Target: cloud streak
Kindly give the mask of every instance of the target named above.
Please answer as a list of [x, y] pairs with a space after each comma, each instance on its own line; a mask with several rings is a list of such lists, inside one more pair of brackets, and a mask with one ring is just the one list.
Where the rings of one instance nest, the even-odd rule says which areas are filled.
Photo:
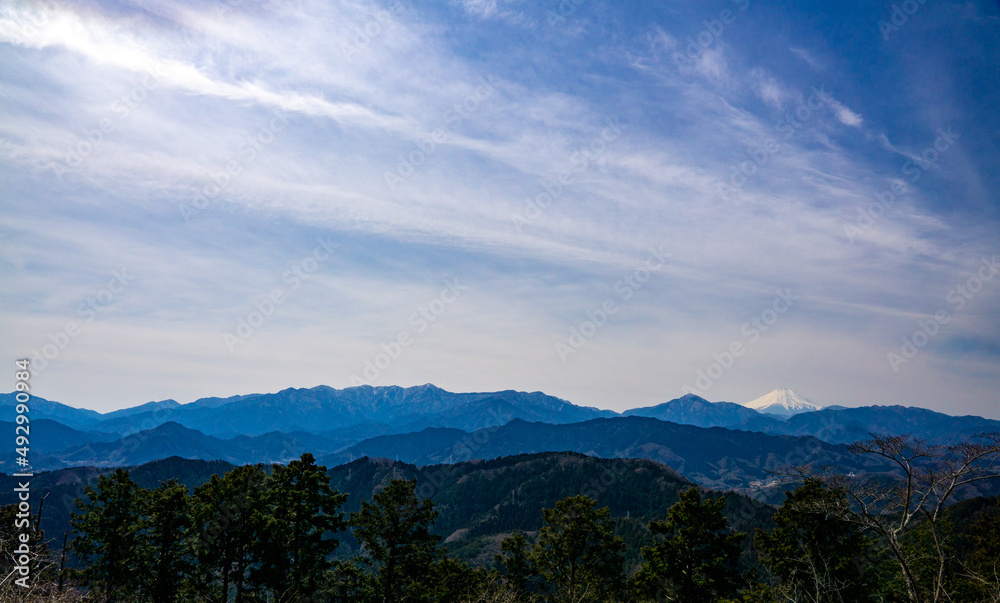
[[[187, 398], [324, 383], [340, 387], [450, 277], [471, 283], [468, 297], [379, 378], [385, 383], [434, 383], [452, 389], [538, 389], [591, 406], [636, 406], [670, 399], [782, 286], [802, 293], [802, 303], [714, 387], [720, 398], [742, 400], [783, 385], [826, 403], [908, 403], [935, 406], [961, 374], [976, 374], [961, 402], [971, 412], [986, 412], [997, 377], [977, 370], [993, 344], [931, 346], [904, 378], [855, 359], [881, 363], [919, 316], [933, 315], [950, 281], [996, 251], [994, 201], [985, 194], [992, 175], [981, 168], [997, 150], [965, 121], [996, 122], [969, 94], [948, 86], [923, 99], [885, 91], [936, 47], [901, 51], [870, 42], [890, 70], [875, 75], [864, 52], [836, 57], [827, 34], [802, 27], [772, 50], [759, 34], [776, 23], [797, 24], [803, 15], [776, 15], [767, 4], [750, 4], [694, 57], [675, 59], [730, 4], [646, 11], [593, 0], [552, 25], [543, 8], [524, 3], [468, 1], [423, 8], [394, 4], [296, 2], [279, 8], [265, 2], [226, 9], [195, 2], [134, 5], [8, 3], [0, 12], [0, 59], [9, 67], [0, 78], [0, 172], [5, 178], [0, 264], [14, 286], [2, 294], [9, 356], [36, 348], [123, 259], [132, 259], [140, 279], [44, 376], [48, 397], [108, 408], [150, 398]], [[220, 335], [322, 237], [333, 237], [341, 251], [256, 335], [230, 355]], [[551, 349], [645, 254], [662, 244], [674, 259], [589, 345], [564, 363]], [[956, 341], [997, 331], [997, 291], [984, 289], [949, 336]], [[919, 157], [936, 136], [926, 116], [950, 117], [963, 138], [912, 181], [903, 164]], [[855, 238], [844, 235], [894, 183], [906, 188]], [[84, 372], [133, 355], [134, 369], [106, 386]], [[830, 17], [848, 28], [876, 13], [853, 5]], [[214, 185], [220, 190], [188, 221], [180, 213]], [[541, 199], [545, 207], [520, 230], [510, 220]], [[742, 172], [739, 194], [725, 199], [718, 188]], [[597, 143], [609, 122], [621, 124], [620, 136]], [[837, 389], [851, 370], [860, 375], [847, 395]], [[263, 138], [277, 111], [288, 119]], [[181, 387], [156, 372], [187, 375]], [[945, 212], [942, 199], [960, 200]]]

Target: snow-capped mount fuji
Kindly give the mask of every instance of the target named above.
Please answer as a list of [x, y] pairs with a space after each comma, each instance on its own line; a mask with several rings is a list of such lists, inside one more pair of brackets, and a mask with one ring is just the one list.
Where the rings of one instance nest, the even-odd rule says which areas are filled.
[[802, 413], [820, 410], [822, 407], [810, 401], [793, 390], [786, 388], [781, 388], [773, 391], [744, 405], [763, 414], [773, 415], [785, 418]]

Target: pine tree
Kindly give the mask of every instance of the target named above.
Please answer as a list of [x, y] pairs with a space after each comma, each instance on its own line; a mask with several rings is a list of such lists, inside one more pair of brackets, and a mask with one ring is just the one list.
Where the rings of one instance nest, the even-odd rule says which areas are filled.
[[71, 524], [77, 536], [72, 542], [71, 549], [87, 566], [79, 573], [81, 583], [104, 595], [107, 603], [113, 603], [140, 591], [141, 585], [143, 539], [141, 528], [149, 492], [132, 481], [127, 470], [117, 469], [111, 476], [99, 476], [97, 488], [85, 487], [85, 494], [89, 500], [77, 499], [76, 504], [81, 513], [72, 513]]
[[1000, 514], [994, 513], [983, 515], [972, 525], [967, 538], [972, 547], [972, 551], [968, 558], [965, 575], [968, 580], [969, 586], [983, 601], [1000, 602]]
[[843, 521], [833, 509], [840, 507], [846, 508], [848, 503], [844, 491], [826, 489], [820, 481], [808, 480], [793, 492], [787, 492], [785, 501], [774, 517], [776, 527], [772, 532], [757, 531], [754, 542], [763, 564], [780, 582], [775, 588], [791, 600], [813, 603], [839, 603], [845, 601], [864, 603], [875, 600], [876, 591], [873, 572], [866, 560], [868, 544], [857, 524]]
[[331, 490], [325, 467], [316, 465], [313, 455], [305, 452], [299, 460], [293, 461], [287, 466], [277, 466], [266, 482], [265, 514], [262, 518], [261, 537], [258, 544], [261, 567], [253, 573], [261, 587], [272, 592], [276, 602], [293, 601], [314, 594], [321, 585], [323, 573], [334, 566], [328, 558], [340, 543], [331, 535], [347, 527], [340, 509], [348, 497]]
[[467, 603], [475, 597], [475, 593], [480, 589], [484, 579], [483, 571], [472, 568], [464, 562], [448, 557], [442, 552], [438, 560], [432, 565], [430, 574], [427, 578], [423, 589], [425, 598], [436, 603]]
[[502, 541], [501, 545], [501, 554], [494, 557], [504, 583], [518, 596], [519, 600], [527, 600], [528, 594], [534, 590], [532, 583], [535, 572], [530, 559], [530, 551], [526, 537], [523, 532], [518, 532]]
[[371, 600], [383, 603], [399, 603], [421, 600], [419, 582], [431, 573], [433, 563], [439, 558], [438, 537], [430, 533], [430, 527], [437, 515], [430, 500], [419, 501], [415, 493], [416, 481], [392, 480], [389, 485], [374, 494], [372, 502], [362, 502], [360, 510], [352, 514], [349, 522], [363, 548], [363, 554], [359, 561], [373, 570], [374, 576]]
[[154, 603], [172, 603], [186, 599], [184, 588], [195, 567], [194, 558], [195, 531], [193, 525], [191, 499], [186, 488], [171, 479], [151, 492], [148, 497], [148, 506], [142, 525], [144, 545], [143, 554], [144, 569], [139, 576], [142, 592], [148, 593], [148, 598]]
[[235, 603], [243, 603], [256, 594], [249, 580], [250, 572], [260, 566], [260, 548], [258, 544], [261, 533], [263, 500], [265, 496], [265, 474], [261, 467], [248, 465], [235, 468], [221, 478], [216, 475], [195, 490], [196, 520], [200, 530], [197, 546], [198, 563], [202, 587], [218, 591], [218, 600], [227, 603], [231, 591], [235, 591]]
[[603, 602], [613, 600], [620, 596], [624, 585], [623, 560], [624, 542], [613, 535], [613, 521], [607, 508], [595, 509], [595, 500], [585, 496], [572, 496], [557, 502], [554, 508], [542, 510], [545, 523], [530, 554], [530, 563], [544, 584], [545, 600], [554, 603]]
[[681, 493], [680, 500], [670, 508], [667, 521], [650, 521], [649, 528], [654, 535], [663, 537], [654, 545], [643, 549], [644, 562], [635, 576], [636, 588], [642, 595], [660, 601], [712, 603], [736, 595], [740, 584], [738, 561], [745, 534], [731, 532], [722, 513], [725, 498], [703, 499], [698, 489], [693, 487]]

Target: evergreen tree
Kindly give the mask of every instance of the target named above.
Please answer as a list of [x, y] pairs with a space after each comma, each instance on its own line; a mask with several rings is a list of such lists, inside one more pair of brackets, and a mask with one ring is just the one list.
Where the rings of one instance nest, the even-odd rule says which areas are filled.
[[693, 487], [681, 493], [680, 500], [670, 508], [667, 521], [654, 521], [649, 524], [650, 532], [662, 538], [654, 545], [643, 549], [644, 562], [635, 576], [635, 583], [640, 594], [659, 601], [711, 603], [734, 596], [739, 589], [740, 579], [738, 560], [745, 534], [731, 532], [722, 513], [725, 498], [703, 499], [698, 489]]
[[186, 488], [174, 480], [170, 480], [151, 492], [148, 497], [148, 505], [142, 523], [144, 545], [142, 560], [145, 566], [139, 577], [141, 589], [153, 603], [172, 603], [189, 599], [190, 594], [182, 591], [194, 569], [194, 553], [195, 531], [193, 527], [191, 500]]
[[967, 539], [973, 548], [967, 562], [966, 575], [968, 577], [969, 587], [982, 601], [1000, 602], [1000, 513], [988, 513], [982, 515], [971, 527]]
[[441, 556], [433, 565], [424, 585], [424, 596], [435, 603], [466, 603], [473, 599], [485, 579], [482, 571], [474, 569], [464, 562], [450, 558], [442, 552]]
[[265, 502], [259, 545], [260, 568], [253, 572], [257, 583], [263, 588], [273, 592], [275, 601], [293, 601], [316, 592], [321, 585], [322, 577], [333, 565], [329, 557], [340, 543], [332, 535], [347, 527], [340, 509], [348, 496], [331, 491], [325, 467], [316, 465], [314, 457], [306, 452], [299, 460], [293, 461], [287, 466], [278, 466], [267, 480]]
[[503, 580], [512, 592], [516, 593], [520, 600], [527, 600], [528, 593], [533, 591], [532, 584], [535, 571], [530, 558], [530, 551], [526, 537], [523, 532], [517, 532], [512, 536], [504, 539], [501, 545], [501, 554], [495, 556], [495, 560]]
[[360, 510], [352, 514], [349, 522], [362, 546], [363, 554], [359, 561], [373, 570], [374, 575], [371, 596], [371, 600], [383, 603], [399, 603], [422, 600], [419, 583], [431, 573], [433, 564], [439, 556], [438, 545], [439, 537], [430, 534], [430, 527], [437, 515], [430, 500], [419, 501], [415, 493], [416, 481], [392, 480], [389, 485], [374, 494], [372, 502], [362, 502]]
[[621, 595], [624, 585], [623, 562], [624, 542], [613, 535], [613, 521], [607, 508], [595, 509], [595, 500], [585, 496], [572, 496], [557, 502], [555, 508], [542, 510], [545, 523], [531, 552], [530, 562], [543, 582], [546, 595], [545, 600], [554, 603], [603, 602], [613, 600]]
[[222, 478], [216, 475], [195, 490], [196, 520], [201, 532], [197, 544], [199, 572], [203, 588], [217, 592], [219, 601], [226, 603], [230, 600], [230, 593], [235, 592], [235, 603], [243, 603], [255, 596], [254, 589], [249, 580], [250, 572], [260, 566], [260, 548], [258, 544], [261, 535], [262, 513], [266, 476], [260, 465], [236, 467]]
[[132, 481], [127, 470], [117, 469], [112, 475], [99, 477], [96, 489], [87, 485], [84, 491], [89, 500], [77, 499], [76, 504], [81, 513], [72, 513], [71, 524], [77, 536], [72, 542], [71, 549], [86, 566], [79, 574], [80, 581], [103, 595], [108, 603], [113, 603], [140, 591], [143, 563], [142, 517], [146, 507], [148, 492]]
[[332, 570], [326, 574], [325, 584], [321, 593], [326, 597], [318, 599], [327, 603], [355, 603], [373, 600], [375, 588], [373, 575], [353, 561], [336, 561]]
[[826, 489], [820, 481], [808, 480], [793, 492], [786, 492], [786, 499], [774, 517], [776, 528], [770, 532], [757, 531], [754, 543], [764, 565], [780, 582], [775, 588], [790, 600], [814, 603], [865, 603], [876, 600], [876, 587], [872, 570], [866, 559], [868, 547], [866, 539], [857, 525], [843, 520], [832, 509], [847, 506], [846, 494], [841, 490]]

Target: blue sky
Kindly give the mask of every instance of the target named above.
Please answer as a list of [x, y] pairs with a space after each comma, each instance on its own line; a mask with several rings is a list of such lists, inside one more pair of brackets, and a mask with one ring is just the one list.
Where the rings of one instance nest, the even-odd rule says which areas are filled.
[[711, 400], [749, 401], [777, 387], [791, 387], [819, 404], [903, 404], [1000, 418], [1000, 202], [1000, 115], [1000, 9], [991, 2], [647, 2], [472, 0], [426, 3], [245, 0], [238, 2], [3, 2], [0, 6], [0, 305], [0, 357], [38, 357], [32, 382], [37, 395], [102, 411], [170, 397], [179, 401], [298, 387], [434, 383], [451, 391], [538, 390], [581, 404], [621, 410], [665, 401], [693, 390]]

